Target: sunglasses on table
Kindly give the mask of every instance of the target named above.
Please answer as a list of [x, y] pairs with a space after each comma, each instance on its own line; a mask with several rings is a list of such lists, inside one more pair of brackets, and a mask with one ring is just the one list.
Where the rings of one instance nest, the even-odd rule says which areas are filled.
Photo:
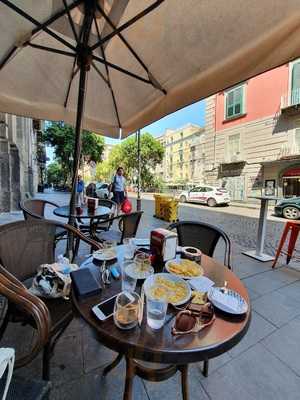
[[172, 335], [181, 335], [193, 333], [197, 333], [206, 327], [212, 324], [215, 319], [215, 316], [213, 306], [209, 302], [203, 305], [194, 304], [190, 304], [185, 310], [179, 312], [176, 317], [174, 325], [172, 328]]

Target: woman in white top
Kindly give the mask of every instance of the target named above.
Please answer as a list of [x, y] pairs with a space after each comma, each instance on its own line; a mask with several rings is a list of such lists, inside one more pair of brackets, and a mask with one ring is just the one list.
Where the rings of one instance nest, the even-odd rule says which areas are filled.
[[116, 202], [118, 206], [118, 213], [119, 211], [121, 206], [127, 196], [126, 183], [126, 181], [124, 175], [124, 170], [122, 167], [118, 167], [114, 176], [110, 187], [110, 191], [114, 194], [112, 200]]

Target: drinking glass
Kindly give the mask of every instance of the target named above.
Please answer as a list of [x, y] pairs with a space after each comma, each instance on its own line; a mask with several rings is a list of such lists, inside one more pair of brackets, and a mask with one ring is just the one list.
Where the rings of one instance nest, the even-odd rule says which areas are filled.
[[122, 291], [117, 297], [115, 302], [114, 311], [114, 321], [117, 326], [121, 329], [131, 329], [135, 327], [138, 323], [139, 317], [140, 316], [141, 302], [140, 296], [134, 292]]
[[127, 259], [133, 259], [135, 253], [136, 247], [134, 243], [134, 238], [126, 238], [123, 240], [124, 248], [124, 258]]
[[[156, 296], [152, 295], [154, 294], [147, 292], [146, 293], [147, 316], [147, 323], [149, 327], [156, 330], [162, 328], [164, 324], [166, 316], [168, 304], [167, 293]], [[162, 294], [165, 290], [162, 286], [161, 290]], [[159, 290], [159, 287], [156, 288]]]
[[145, 271], [149, 270], [150, 266], [151, 266], [150, 257], [148, 254], [144, 253], [138, 253], [135, 257], [134, 259], [135, 263], [140, 271]]
[[135, 288], [136, 288], [137, 278], [134, 274], [134, 265], [132, 260], [125, 260], [121, 263], [122, 283], [122, 291], [134, 292]]

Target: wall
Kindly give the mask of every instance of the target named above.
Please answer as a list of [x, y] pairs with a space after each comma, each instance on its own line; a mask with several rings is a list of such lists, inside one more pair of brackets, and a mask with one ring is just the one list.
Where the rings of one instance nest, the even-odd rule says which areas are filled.
[[267, 72], [247, 81], [246, 84], [245, 94], [246, 100], [246, 115], [240, 118], [226, 121], [224, 119], [224, 105], [225, 97], [224, 92], [218, 93], [216, 97], [216, 130], [219, 131], [260, 119], [268, 116], [272, 116], [280, 112], [280, 106], [281, 96], [286, 94], [288, 92], [289, 72], [289, 66], [288, 64]]

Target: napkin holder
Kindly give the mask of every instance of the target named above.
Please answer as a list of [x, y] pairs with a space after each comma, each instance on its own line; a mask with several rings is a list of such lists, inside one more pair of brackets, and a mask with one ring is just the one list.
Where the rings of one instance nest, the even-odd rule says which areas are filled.
[[172, 259], [176, 258], [176, 252], [177, 248], [178, 238], [176, 233], [162, 228], [159, 228], [151, 231], [150, 242], [150, 248], [152, 256], [152, 264], [156, 272], [160, 272], [162, 269], [165, 262]]

